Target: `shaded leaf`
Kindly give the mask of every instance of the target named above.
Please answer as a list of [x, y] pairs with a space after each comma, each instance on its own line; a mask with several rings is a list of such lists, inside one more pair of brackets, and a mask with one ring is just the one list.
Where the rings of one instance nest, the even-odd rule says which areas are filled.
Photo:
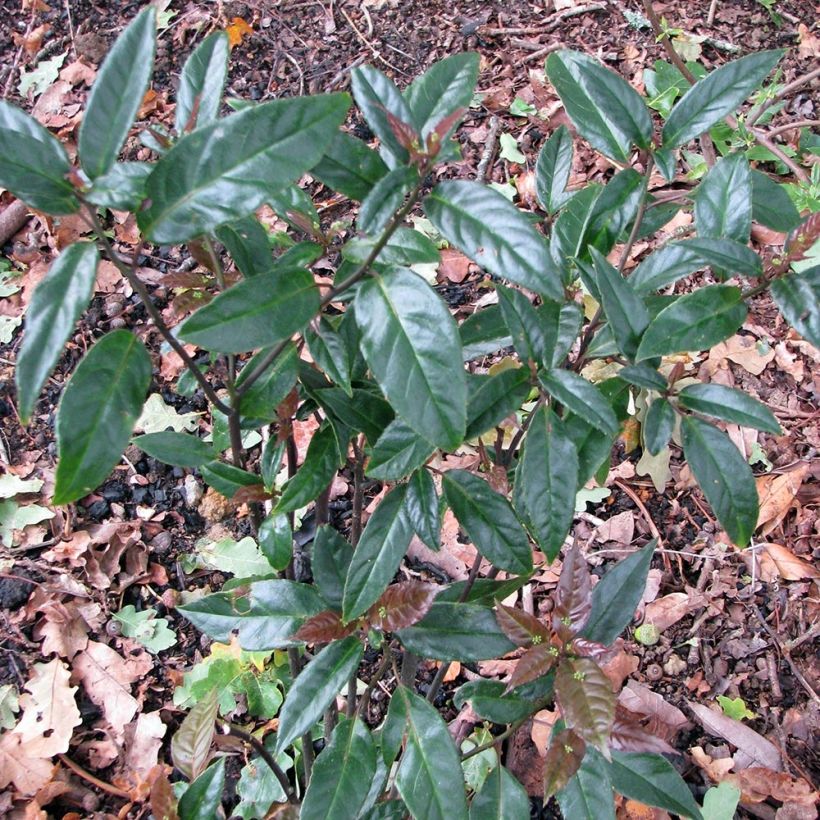
[[180, 799], [178, 806], [179, 815], [181, 820], [204, 820], [215, 816], [221, 808], [222, 798], [225, 785], [225, 758], [220, 758], [197, 777], [188, 787]]
[[259, 481], [259, 476], [227, 463], [214, 460], [200, 466], [200, 473], [205, 482], [227, 498], [232, 499], [245, 487], [262, 487]]
[[790, 274], [771, 283], [771, 292], [773, 297], [784, 316], [795, 329], [807, 340], [815, 346], [820, 346], [820, 266], [816, 266], [799, 274]]
[[339, 450], [333, 426], [327, 422], [312, 437], [303, 463], [295, 475], [287, 481], [282, 490], [282, 494], [276, 504], [274, 512], [281, 513], [291, 512], [306, 505], [317, 497], [331, 482], [339, 466]]
[[119, 153], [141, 105], [152, 73], [156, 38], [156, 24], [155, 9], [150, 7], [143, 10], [116, 40], [99, 69], [89, 95], [79, 131], [78, 152], [83, 169], [91, 180], [109, 171]]
[[354, 820], [359, 817], [376, 774], [376, 747], [368, 727], [358, 717], [351, 720], [343, 718], [335, 728], [330, 742], [316, 760], [311, 778], [300, 812], [300, 820], [324, 820], [331, 817], [341, 820]]
[[535, 179], [536, 193], [541, 204], [550, 215], [554, 214], [571, 196], [565, 189], [570, 177], [573, 153], [571, 134], [564, 125], [560, 125], [543, 145], [539, 153], [535, 170]]
[[593, 749], [587, 749], [587, 753], [578, 771], [572, 776], [567, 784], [556, 796], [563, 817], [580, 820], [615, 820], [614, 795], [605, 764]]
[[615, 435], [619, 429], [618, 421], [611, 407], [597, 388], [581, 376], [568, 370], [558, 368], [539, 375], [540, 380], [547, 392], [573, 412], [583, 418], [587, 423], [608, 434]]
[[311, 174], [332, 189], [355, 201], [363, 201], [375, 183], [388, 172], [388, 168], [378, 154], [360, 140], [339, 130], [334, 137], [321, 160], [311, 169]]
[[425, 617], [415, 625], [398, 631], [396, 635], [405, 647], [419, 656], [446, 661], [458, 660], [465, 662], [499, 657], [512, 650], [514, 646], [499, 628], [492, 610], [486, 607], [465, 603], [435, 602]]
[[431, 549], [437, 552], [440, 548], [441, 515], [438, 497], [433, 479], [427, 470], [420, 468], [414, 472], [409, 481], [404, 505], [407, 517], [413, 529], [422, 541]]
[[428, 820], [466, 820], [468, 815], [460, 759], [454, 743], [446, 725], [434, 707], [405, 687], [400, 685], [392, 697], [399, 699], [406, 717], [405, 731], [407, 739], [396, 776], [396, 787], [413, 817]]
[[385, 429], [374, 445], [365, 471], [368, 476], [383, 481], [394, 481], [405, 477], [423, 465], [435, 451], [436, 447], [417, 433], [402, 418], [395, 418]]
[[298, 178], [321, 158], [337, 127], [342, 122], [349, 106], [349, 98], [345, 93], [276, 100], [256, 105], [199, 129], [181, 139], [159, 160], [147, 182], [147, 197], [152, 205], [138, 213], [138, 223], [145, 236], [157, 244], [175, 244], [211, 232], [220, 225], [250, 214], [272, 193]]
[[728, 114], [732, 113], [760, 84], [773, 68], [783, 54], [782, 49], [756, 52], [721, 66], [693, 85], [674, 106], [665, 123], [662, 131], [663, 147], [668, 149], [681, 145], [697, 137]]
[[263, 273], [242, 281], [220, 294], [208, 304], [198, 310], [180, 326], [179, 333], [184, 340], [208, 350], [237, 353], [273, 345], [286, 339], [295, 332], [302, 329], [319, 309], [319, 296], [312, 276], [307, 270], [297, 268], [288, 270], [276, 270]]
[[66, 342], [73, 332], [77, 320], [90, 301], [93, 291], [99, 254], [95, 244], [88, 242], [77, 242], [66, 248], [52, 264], [46, 276], [37, 287], [26, 312], [23, 341], [16, 358], [15, 378], [18, 391], [18, 410], [24, 423], [29, 420], [37, 397], [59, 358]]
[[618, 377], [627, 381], [631, 384], [641, 387], [648, 390], [665, 391], [668, 386], [668, 382], [666, 378], [656, 370], [645, 363], [638, 363], [625, 366], [618, 373]]
[[530, 375], [526, 368], [520, 367], [501, 371], [494, 375], [468, 374], [468, 420], [465, 438], [469, 439], [477, 437], [491, 429], [517, 410], [526, 399], [530, 390]]
[[799, 213], [783, 186], [774, 181], [769, 175], [757, 170], [751, 170], [752, 198], [752, 219], [776, 231], [788, 233], [800, 224], [801, 218]]
[[276, 745], [276, 751], [281, 752], [298, 737], [310, 729], [313, 724], [319, 720], [326, 709], [357, 669], [363, 653], [363, 647], [358, 637], [352, 636], [330, 644], [315, 656], [299, 674], [287, 695], [280, 713]]
[[493, 490], [487, 482], [463, 470], [449, 470], [443, 477], [442, 486], [446, 500], [464, 530], [480, 552], [498, 568], [518, 574], [527, 573], [532, 570], [532, 555], [527, 535], [517, 519], [510, 503], [501, 495]]
[[474, 711], [482, 718], [500, 724], [507, 724], [515, 722], [524, 718], [536, 711], [539, 707], [539, 703], [535, 700], [525, 698], [516, 693], [506, 693], [506, 687], [503, 682], [491, 680], [479, 679], [463, 684], [454, 694], [453, 703], [459, 709], [469, 700]]
[[194, 435], [172, 431], [164, 431], [135, 437], [132, 442], [150, 456], [157, 459], [163, 463], [181, 467], [198, 467], [215, 460], [219, 454], [209, 445]]
[[744, 392], [718, 384], [697, 384], [687, 386], [678, 393], [678, 400], [683, 407], [744, 426], [766, 431], [775, 434], [781, 434], [781, 428], [773, 414], [767, 407]]
[[361, 615], [378, 600], [391, 581], [406, 551], [412, 536], [412, 529], [404, 509], [404, 501], [407, 485], [398, 485], [387, 494], [368, 521], [348, 568], [343, 595], [343, 617], [346, 622]]
[[237, 267], [244, 277], [251, 277], [268, 271], [281, 260], [274, 262], [267, 232], [256, 217], [251, 215], [227, 223], [217, 228], [215, 232], [217, 237], [225, 246]]
[[126, 330], [115, 330], [102, 337], [89, 351], [76, 369], [62, 395], [57, 414], [58, 463], [53, 504], [66, 504], [85, 496], [103, 481], [118, 462], [140, 413], [151, 378], [151, 362], [148, 353], [136, 336]]
[[227, 74], [229, 51], [228, 36], [223, 32], [215, 32], [204, 39], [190, 55], [184, 64], [176, 97], [175, 120], [176, 132], [180, 135], [197, 127], [207, 125], [217, 119]]
[[528, 795], [520, 783], [499, 761], [487, 777], [480, 791], [474, 797], [471, 804], [469, 816], [470, 820], [523, 820], [529, 816], [530, 806]]
[[749, 164], [743, 153], [736, 153], [722, 158], [712, 167], [696, 189], [694, 205], [695, 223], [699, 237], [729, 238], [741, 243], [748, 242], [751, 230], [752, 212], [752, 185]]
[[712, 285], [682, 296], [659, 313], [646, 329], [637, 353], [637, 359], [642, 360], [684, 351], [697, 351], [706, 350], [731, 336], [745, 321], [747, 310], [739, 288], [726, 285]]
[[650, 454], [657, 455], [667, 446], [675, 427], [676, 415], [674, 407], [665, 397], [657, 397], [651, 403], [646, 414], [642, 428], [643, 441]]
[[260, 550], [268, 562], [276, 571], [283, 571], [289, 564], [293, 554], [293, 535], [288, 516], [284, 514], [270, 514], [262, 521], [257, 534]]
[[381, 233], [393, 215], [402, 205], [406, 197], [417, 183], [419, 177], [417, 167], [402, 165], [394, 169], [378, 180], [362, 202], [359, 212], [357, 224], [360, 230], [372, 235]]
[[317, 529], [313, 542], [311, 560], [314, 579], [319, 592], [327, 603], [337, 609], [341, 609], [345, 581], [353, 552], [352, 545], [337, 531], [328, 524]]
[[744, 546], [748, 543], [756, 526], [759, 511], [757, 491], [752, 473], [746, 460], [726, 434], [706, 422], [687, 416], [682, 422], [682, 432], [684, 455], [693, 473], [722, 526], [736, 545]]
[[447, 181], [439, 184], [425, 199], [424, 206], [427, 216], [444, 237], [474, 261], [492, 273], [529, 289], [546, 297], [563, 301], [563, 291], [559, 274], [551, 260], [546, 240], [538, 233], [525, 216], [499, 193], [478, 183], [465, 181]]

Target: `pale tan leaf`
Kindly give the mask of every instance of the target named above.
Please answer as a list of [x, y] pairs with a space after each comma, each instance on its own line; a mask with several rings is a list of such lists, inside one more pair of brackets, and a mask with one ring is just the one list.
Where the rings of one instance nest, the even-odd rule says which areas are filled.
[[735, 759], [737, 769], [743, 769], [752, 766], [760, 766], [780, 772], [783, 767], [779, 751], [770, 741], [746, 725], [702, 704], [690, 703], [690, 707], [698, 720], [706, 731], [726, 740], [738, 749]]
[[51, 780], [53, 765], [49, 759], [26, 756], [25, 747], [20, 737], [11, 731], [0, 736], [0, 789], [5, 789], [11, 782], [22, 795], [29, 796], [34, 794]]
[[798, 468], [782, 475], [765, 475], [756, 479], [760, 508], [757, 524], [757, 528], [763, 527], [762, 535], [770, 532], [781, 522], [791, 508], [795, 498], [810, 469], [810, 465], [802, 462]]
[[759, 803], [771, 797], [780, 802], [811, 806], [816, 806], [819, 796], [817, 791], [813, 790], [809, 783], [801, 778], [795, 778], [784, 772], [777, 772], [763, 767], [753, 767], [728, 775], [725, 780], [736, 786], [742, 793], [741, 801]]
[[713, 758], [704, 751], [701, 747], [697, 746], [690, 748], [690, 753], [698, 766], [704, 771], [713, 782], [718, 783], [722, 782], [735, 764], [734, 760], [730, 757], [724, 758]]
[[792, 581], [820, 578], [820, 570], [805, 560], [795, 555], [787, 548], [779, 544], [762, 544], [757, 552], [761, 577], [764, 581], [772, 582], [779, 578]]
[[73, 663], [74, 672], [82, 683], [90, 699], [101, 708], [106, 719], [118, 737], [137, 712], [138, 702], [131, 694], [131, 684], [140, 677], [139, 670], [134, 670], [133, 665], [129, 665], [123, 657], [106, 645], [98, 642], [89, 642], [86, 650], [77, 655]]
[[704, 606], [708, 603], [703, 595], [694, 591], [671, 593], [647, 604], [645, 611], [645, 623], [654, 625], [662, 632], [696, 609]]
[[61, 660], [55, 659], [47, 663], [34, 664], [34, 674], [25, 687], [27, 691], [20, 697], [19, 704], [23, 714], [21, 720], [13, 731], [25, 746], [27, 756], [47, 758], [67, 751], [74, 727], [82, 722], [75, 698], [76, 687], [69, 687], [70, 673]]
[[124, 729], [124, 744], [125, 750], [122, 760], [121, 768], [124, 779], [134, 787], [138, 787], [147, 780], [149, 774], [157, 763], [159, 754], [167, 728], [161, 719], [159, 711], [140, 714], [135, 721]]

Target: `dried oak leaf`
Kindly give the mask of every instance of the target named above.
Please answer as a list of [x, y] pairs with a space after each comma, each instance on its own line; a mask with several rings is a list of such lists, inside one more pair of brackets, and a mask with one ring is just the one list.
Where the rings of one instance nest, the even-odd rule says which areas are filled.
[[759, 767], [753, 767], [729, 774], [724, 779], [737, 787], [742, 793], [741, 799], [745, 802], [759, 803], [771, 797], [781, 802], [801, 805], [814, 806], [820, 797], [817, 791], [813, 790], [810, 784], [801, 778], [795, 778], [785, 772], [773, 771], [767, 768]]

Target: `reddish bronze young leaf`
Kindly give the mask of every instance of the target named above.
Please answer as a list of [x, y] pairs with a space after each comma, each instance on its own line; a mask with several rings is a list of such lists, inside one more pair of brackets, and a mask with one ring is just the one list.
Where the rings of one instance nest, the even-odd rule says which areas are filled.
[[392, 585], [385, 591], [377, 602], [369, 610], [366, 617], [368, 626], [388, 632], [411, 626], [421, 620], [429, 610], [439, 589], [433, 585], [411, 580]]
[[618, 751], [670, 754], [678, 754], [671, 745], [661, 738], [647, 730], [640, 722], [640, 716], [628, 710], [619, 704], [616, 704], [615, 717], [610, 737], [610, 746]]
[[349, 636], [356, 629], [356, 623], [352, 622], [346, 625], [342, 624], [339, 613], [331, 610], [326, 610], [306, 620], [293, 636], [294, 640], [303, 641], [309, 644], [326, 643]]
[[151, 787], [150, 794], [150, 804], [153, 815], [160, 820], [179, 820], [179, 816], [177, 812], [177, 800], [173, 792], [173, 789], [166, 773], [161, 770], [155, 779]]
[[407, 150], [411, 152], [416, 152], [419, 147], [419, 136], [413, 126], [405, 122], [394, 115], [390, 111], [385, 110], [386, 117], [390, 128], [400, 145]]
[[573, 638], [570, 649], [573, 653], [583, 657], [591, 658], [599, 663], [609, 661], [616, 653], [615, 648], [606, 646], [604, 644], [581, 637]]
[[564, 787], [570, 779], [579, 769], [586, 752], [586, 742], [572, 730], [566, 729], [553, 737], [546, 755], [544, 781], [544, 798], [545, 802]]
[[610, 759], [608, 744], [614, 718], [616, 701], [609, 680], [595, 662], [587, 658], [566, 659], [561, 663], [556, 673], [555, 684], [555, 692], [566, 724], [588, 743], [598, 749], [606, 758]]
[[589, 572], [586, 561], [577, 544], [573, 544], [564, 560], [558, 585], [555, 594], [555, 606], [553, 612], [553, 628], [563, 641], [567, 642], [582, 630], [589, 618], [591, 611], [591, 586]]
[[496, 612], [496, 618], [500, 628], [511, 641], [521, 646], [529, 646], [541, 643], [548, 643], [550, 638], [550, 629], [537, 618], [525, 612], [499, 603]]
[[433, 131], [428, 135], [426, 149], [431, 156], [437, 155], [440, 149], [443, 140], [453, 127], [461, 118], [465, 113], [467, 109], [462, 107], [457, 109], [448, 116], [438, 122]]
[[559, 655], [557, 648], [546, 642], [532, 647], [520, 658], [515, 668], [505, 691], [509, 692], [516, 687], [534, 680], [546, 674], [554, 665]]

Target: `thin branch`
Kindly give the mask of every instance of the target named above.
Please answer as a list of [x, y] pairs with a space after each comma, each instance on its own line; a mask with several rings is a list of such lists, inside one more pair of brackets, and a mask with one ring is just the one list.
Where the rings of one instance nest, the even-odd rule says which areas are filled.
[[130, 266], [121, 258], [104, 232], [104, 228], [93, 206], [84, 203], [91, 221], [91, 226], [110, 260], [139, 296], [152, 320], [164, 338], [175, 352], [179, 355], [186, 367], [192, 374], [210, 402], [227, 416], [232, 409], [221, 400], [194, 361], [168, 327], [152, 299], [146, 287], [136, 274], [136, 266], [139, 253], [135, 252], [133, 262]]
[[251, 734], [228, 723], [224, 723], [223, 726], [227, 733], [242, 740], [250, 745], [267, 764], [276, 777], [282, 788], [287, 796], [288, 802], [294, 804], [296, 800], [292, 786], [287, 776], [262, 742]]
[[527, 718], [525, 718], [511, 724], [505, 731], [498, 735], [493, 737], [491, 741], [480, 745], [466, 752], [461, 754], [461, 760], [462, 762], [487, 750], [491, 749], [511, 736], [517, 731]]
[[809, 83], [820, 76], [820, 67], [819, 67], [797, 78], [783, 87], [773, 97], [762, 102], [751, 110], [746, 120], [747, 126], [751, 127], [769, 107], [783, 99], [793, 92], [804, 85]]
[[813, 128], [820, 126], [820, 120], [804, 119], [784, 124], [770, 129], [765, 133], [770, 138], [792, 130], [806, 127]]
[[648, 204], [648, 188], [652, 171], [654, 164], [654, 156], [650, 153], [646, 159], [643, 183], [640, 203], [633, 222], [633, 226], [626, 244], [623, 249], [618, 268], [619, 273], [623, 276], [626, 265], [639, 233]]

